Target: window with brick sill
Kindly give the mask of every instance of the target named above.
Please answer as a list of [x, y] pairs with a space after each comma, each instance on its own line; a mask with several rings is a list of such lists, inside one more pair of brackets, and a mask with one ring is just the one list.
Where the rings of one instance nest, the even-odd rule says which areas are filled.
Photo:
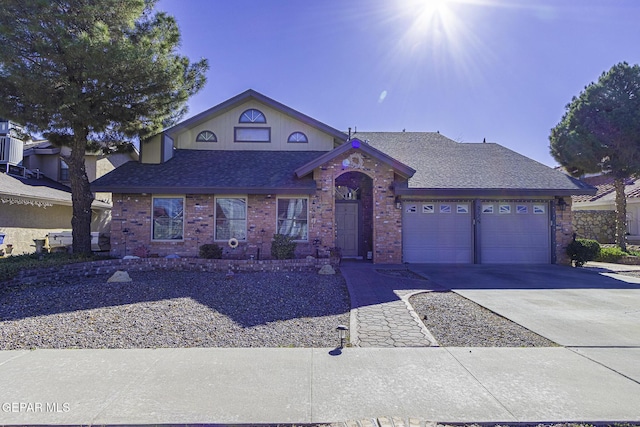
[[304, 198], [278, 198], [277, 205], [277, 213], [278, 211], [277, 226], [278, 234], [286, 235], [298, 241], [308, 241], [308, 199]]
[[152, 202], [153, 206], [153, 215], [152, 222], [153, 226], [152, 235], [153, 240], [183, 240], [184, 212], [184, 199], [180, 197], [176, 198], [172, 197], [154, 197]]
[[216, 198], [215, 223], [215, 233], [214, 240], [223, 241], [227, 241], [232, 238], [242, 241], [246, 241], [247, 211], [246, 212], [247, 204], [246, 198], [241, 197]]

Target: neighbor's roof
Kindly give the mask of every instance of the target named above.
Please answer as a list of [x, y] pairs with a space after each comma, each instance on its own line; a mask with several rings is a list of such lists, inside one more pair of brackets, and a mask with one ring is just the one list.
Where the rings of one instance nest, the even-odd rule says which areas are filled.
[[[589, 203], [605, 204], [610, 203], [615, 203], [615, 195], [614, 178], [610, 175], [597, 175], [599, 176], [586, 177], [581, 180], [596, 188], [597, 192], [593, 195], [581, 195], [572, 197], [573, 202], [582, 204]], [[636, 178], [630, 178], [625, 181], [625, 194], [627, 199], [634, 198], [640, 198], [640, 181]]]
[[162, 164], [145, 164], [137, 162], [128, 162], [91, 183], [92, 190], [119, 193], [208, 194], [212, 193], [225, 194], [241, 193], [258, 194], [312, 194], [316, 189], [316, 182], [310, 177], [297, 178], [293, 171], [327, 152], [313, 151], [230, 151], [190, 150], [180, 149], [175, 151], [174, 157]]
[[368, 143], [377, 149], [416, 170], [405, 188], [396, 188], [397, 194], [436, 195], [474, 194], [493, 195], [558, 195], [591, 194], [596, 190], [582, 182], [495, 143], [458, 143], [438, 133], [428, 132], [358, 132], [352, 136]]
[[[59, 205], [72, 206], [71, 190], [69, 187], [43, 176], [39, 179], [35, 178], [26, 178], [0, 173], [0, 198], [5, 203], [18, 203], [22, 204], [29, 203], [49, 205]], [[91, 207], [99, 209], [110, 209], [112, 205], [98, 201], [94, 201]]]

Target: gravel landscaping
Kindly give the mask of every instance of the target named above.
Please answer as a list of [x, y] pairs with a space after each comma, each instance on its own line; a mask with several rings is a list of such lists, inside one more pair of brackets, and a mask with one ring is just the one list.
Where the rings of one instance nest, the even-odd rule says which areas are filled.
[[453, 292], [426, 292], [411, 296], [410, 302], [419, 317], [440, 345], [444, 347], [541, 347], [558, 346], [555, 343]]
[[239, 273], [230, 279], [223, 273], [157, 271], [153, 272], [131, 272], [132, 283], [107, 283], [108, 275], [35, 285], [0, 288], [0, 350], [49, 348], [133, 348], [190, 347], [334, 347], [336, 343], [335, 327], [339, 324], [349, 324], [350, 301], [342, 275], [324, 276], [313, 273], [288, 272], [270, 273]]

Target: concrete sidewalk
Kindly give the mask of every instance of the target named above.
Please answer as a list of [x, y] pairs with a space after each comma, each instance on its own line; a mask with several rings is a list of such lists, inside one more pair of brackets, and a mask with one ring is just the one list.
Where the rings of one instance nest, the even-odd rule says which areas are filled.
[[338, 355], [331, 355], [329, 349], [218, 349], [81, 350], [0, 351], [0, 424], [81, 424], [254, 423], [323, 423], [381, 417], [398, 417], [445, 422], [469, 422], [640, 421], [640, 372], [635, 361], [640, 360], [640, 349], [490, 348], [346, 348]]

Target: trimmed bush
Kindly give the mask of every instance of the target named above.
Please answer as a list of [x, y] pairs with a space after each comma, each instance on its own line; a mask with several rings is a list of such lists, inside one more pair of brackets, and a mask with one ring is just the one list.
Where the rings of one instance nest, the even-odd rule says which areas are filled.
[[271, 253], [272, 257], [278, 260], [289, 259], [295, 259], [295, 249], [297, 244], [292, 237], [286, 235], [280, 234], [275, 234], [271, 244]]
[[205, 259], [222, 259], [223, 249], [219, 245], [215, 244], [204, 244], [199, 247], [199, 257]]
[[620, 260], [624, 256], [629, 255], [618, 247], [606, 247], [601, 249], [599, 256], [596, 259], [596, 261], [604, 262], [608, 262], [615, 263]]
[[581, 267], [585, 263], [596, 259], [600, 253], [601, 249], [600, 245], [597, 241], [588, 239], [574, 239], [567, 247], [566, 252], [576, 267]]

